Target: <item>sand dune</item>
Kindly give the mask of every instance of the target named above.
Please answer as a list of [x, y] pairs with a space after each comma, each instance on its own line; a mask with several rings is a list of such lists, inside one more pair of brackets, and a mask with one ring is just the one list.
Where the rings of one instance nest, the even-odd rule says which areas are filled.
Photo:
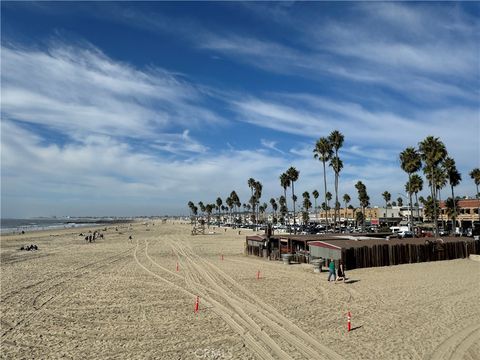
[[[327, 273], [315, 274], [309, 265], [286, 265], [243, 256], [245, 235], [230, 229], [210, 229], [216, 234], [191, 236], [189, 225], [171, 223], [150, 225], [135, 223], [132, 227], [123, 224], [117, 231], [111, 226], [105, 233], [105, 239], [92, 244], [85, 244], [77, 229], [3, 236], [1, 244], [1, 357], [7, 359], [21, 358], [180, 359], [480, 359], [480, 263], [469, 259], [347, 271], [351, 283], [327, 283]], [[36, 253], [16, 250], [26, 243], [35, 243], [41, 248]], [[346, 332], [346, 311], [352, 312], [352, 332]], [[197, 295], [200, 299], [199, 313], [194, 313], [194, 305]], [[255, 279], [258, 270], [262, 278]]]

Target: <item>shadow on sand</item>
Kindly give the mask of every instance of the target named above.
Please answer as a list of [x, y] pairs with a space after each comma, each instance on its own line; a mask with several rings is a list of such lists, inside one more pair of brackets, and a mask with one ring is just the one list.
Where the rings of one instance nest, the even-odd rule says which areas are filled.
[[361, 280], [353, 279], [349, 279], [344, 282], [346, 284], [352, 284], [360, 281]]
[[349, 331], [353, 331], [359, 329], [363, 327], [363, 325], [359, 325], [361, 326], [357, 326], [350, 329], [352, 330]]

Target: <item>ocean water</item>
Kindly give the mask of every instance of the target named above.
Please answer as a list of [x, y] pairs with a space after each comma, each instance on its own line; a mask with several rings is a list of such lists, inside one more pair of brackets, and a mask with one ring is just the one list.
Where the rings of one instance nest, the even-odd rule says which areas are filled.
[[111, 223], [112, 221], [107, 221], [100, 219], [89, 219], [84, 218], [80, 219], [64, 218], [48, 218], [26, 219], [2, 219], [0, 221], [0, 231], [2, 234], [13, 233], [24, 231], [46, 230], [51, 229], [55, 229], [72, 228], [96, 225], [101, 225], [107, 223]]

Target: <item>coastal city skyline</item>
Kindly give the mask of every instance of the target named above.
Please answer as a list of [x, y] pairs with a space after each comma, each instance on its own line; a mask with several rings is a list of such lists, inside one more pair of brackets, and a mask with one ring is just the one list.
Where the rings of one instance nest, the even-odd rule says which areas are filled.
[[[457, 196], [475, 196], [475, 185], [468, 173], [480, 163], [479, 79], [478, 3], [48, 3], [2, 2], [1, 101], [1, 217], [60, 216], [119, 216], [188, 214], [187, 201], [211, 203], [235, 190], [244, 204], [251, 194], [246, 181], [252, 177], [262, 182], [264, 202], [284, 194], [278, 177], [293, 165], [300, 173], [295, 190], [323, 193], [323, 164], [312, 156], [316, 141], [338, 129], [346, 138], [339, 155], [344, 165], [340, 178], [339, 195], [349, 194], [355, 207], [358, 203], [355, 185], [360, 179], [366, 186], [373, 206], [383, 206], [382, 192], [390, 191], [393, 201], [404, 193], [408, 176], [400, 167], [399, 153], [409, 146], [416, 147], [428, 135], [441, 138], [463, 178], [455, 190]], [[328, 188], [333, 194], [333, 171], [328, 167]], [[445, 188], [442, 199], [450, 195]], [[430, 192], [425, 184], [424, 197]]]

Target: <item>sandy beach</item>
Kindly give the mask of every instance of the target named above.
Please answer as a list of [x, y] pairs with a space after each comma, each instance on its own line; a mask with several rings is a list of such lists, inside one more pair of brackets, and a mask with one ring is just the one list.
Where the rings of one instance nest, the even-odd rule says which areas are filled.
[[[211, 229], [209, 235], [190, 236], [190, 225], [158, 222], [146, 224], [139, 222], [129, 225], [109, 226], [102, 239], [94, 243], [86, 243], [80, 234], [95, 228], [36, 232], [1, 237], [1, 359], [8, 359], [247, 359], [480, 359], [480, 262], [465, 259], [346, 271], [351, 283], [327, 283], [327, 273], [315, 274], [310, 264], [288, 265], [244, 255], [245, 234], [252, 234], [251, 230]], [[20, 246], [32, 243], [39, 245], [39, 251], [19, 251]], [[347, 311], [351, 311], [353, 331], [347, 332]], [[199, 295], [199, 312], [194, 314], [194, 303]]]

